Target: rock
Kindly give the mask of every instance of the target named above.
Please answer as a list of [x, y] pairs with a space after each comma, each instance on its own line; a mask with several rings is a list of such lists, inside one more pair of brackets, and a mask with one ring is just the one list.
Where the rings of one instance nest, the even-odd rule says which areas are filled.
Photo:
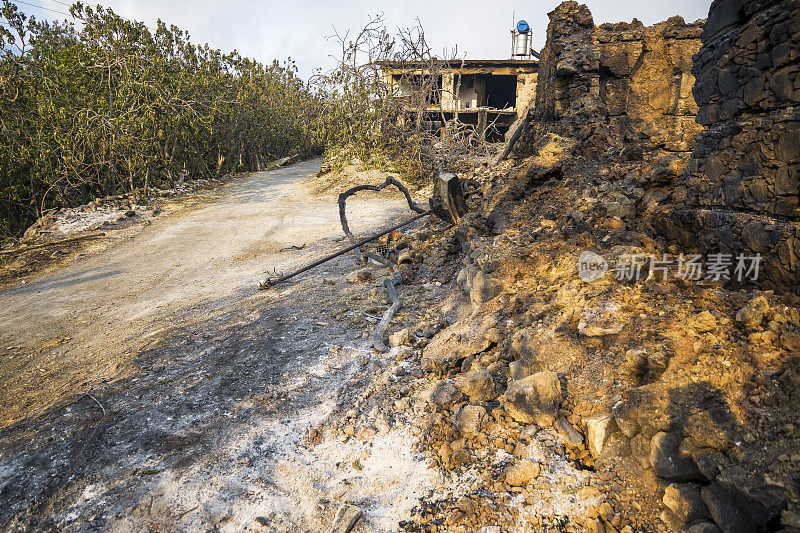
[[716, 319], [709, 311], [705, 310], [687, 318], [687, 324], [698, 332], [701, 333], [709, 332], [715, 330], [717, 326]]
[[626, 351], [625, 356], [625, 360], [620, 368], [621, 373], [625, 374], [630, 378], [637, 379], [639, 378], [648, 372], [649, 362], [649, 356], [647, 350], [642, 348], [634, 348]]
[[614, 419], [611, 415], [601, 415], [583, 420], [586, 431], [588, 448], [593, 457], [599, 457], [609, 437], [614, 431], [616, 427]]
[[362, 513], [360, 509], [354, 506], [344, 504], [339, 507], [335, 515], [334, 520], [330, 529], [330, 533], [349, 533], [355, 526], [358, 521], [362, 516]]
[[566, 443], [568, 445], [572, 447], [578, 447], [582, 445], [584, 441], [583, 435], [578, 431], [563, 417], [559, 416], [554, 423], [554, 427], [562, 437]]
[[748, 329], [753, 330], [759, 328], [765, 315], [769, 309], [769, 304], [767, 300], [764, 296], [759, 296], [749, 301], [744, 307], [737, 312], [735, 319], [739, 323]]
[[457, 468], [469, 462], [470, 458], [469, 451], [462, 447], [457, 447], [454, 449], [449, 443], [445, 443], [439, 448], [438, 453], [442, 461], [448, 468], [453, 469]]
[[480, 402], [491, 401], [497, 397], [494, 382], [490, 371], [486, 369], [467, 372], [459, 381], [458, 385], [462, 392], [468, 395], [471, 401], [476, 402]]
[[691, 456], [699, 471], [702, 476], [707, 479], [714, 479], [722, 470], [730, 464], [729, 460], [723, 453], [712, 448], [702, 447], [691, 438], [685, 438], [681, 443], [679, 450], [682, 455], [687, 456]]
[[800, 513], [791, 511], [787, 509], [781, 513], [781, 523], [784, 527], [789, 528], [800, 529]]
[[527, 357], [524, 357], [509, 364], [509, 375], [512, 380], [517, 380], [526, 378], [541, 370], [541, 365], [539, 362]]
[[611, 522], [615, 514], [613, 507], [606, 501], [600, 505], [598, 509], [600, 517], [607, 522]]
[[560, 382], [555, 372], [546, 371], [534, 374], [526, 378], [511, 382], [503, 398], [505, 408], [515, 421], [526, 424], [534, 422], [541, 427], [551, 426], [556, 417], [558, 408], [562, 400], [562, 394]]
[[371, 269], [368, 267], [366, 267], [361, 269], [350, 272], [346, 277], [347, 281], [352, 283], [369, 281], [371, 279], [372, 275]]
[[473, 278], [477, 272], [477, 267], [469, 265], [471, 266], [466, 266], [460, 270], [457, 276], [456, 281], [457, 285], [463, 289], [464, 291], [468, 292], [473, 282]]
[[478, 306], [493, 299], [500, 294], [502, 287], [500, 283], [486, 276], [483, 272], [479, 270], [474, 275], [470, 289], [470, 299], [473, 305]]
[[626, 221], [634, 219], [636, 214], [635, 202], [628, 198], [622, 194], [615, 194], [608, 198], [604, 198], [601, 202], [606, 211], [606, 215], [609, 217], [616, 218]]
[[491, 315], [483, 316], [475, 316], [453, 324], [435, 335], [428, 346], [424, 349], [422, 364], [423, 368], [445, 368], [471, 355], [480, 354], [490, 347], [491, 342], [487, 337], [487, 332], [496, 326], [497, 318]]
[[504, 361], [500, 360], [490, 364], [487, 368], [493, 378], [497, 380], [506, 381], [508, 376], [509, 370], [508, 364]]
[[483, 407], [475, 405], [465, 405], [454, 415], [453, 420], [454, 427], [458, 430], [461, 435], [468, 438], [476, 436], [480, 433], [484, 426], [487, 418], [487, 412]]
[[679, 521], [681, 526], [690, 523], [710, 517], [708, 509], [700, 494], [701, 485], [694, 483], [672, 483], [666, 487], [663, 498], [663, 502], [674, 514]]
[[593, 518], [586, 521], [584, 528], [587, 533], [605, 533], [605, 528], [603, 522], [597, 518]]
[[772, 485], [768, 485], [761, 474], [751, 472], [744, 466], [740, 464], [723, 469], [716, 479], [717, 483], [742, 503], [750, 516], [757, 524], [763, 528], [770, 522], [779, 518], [782, 510], [786, 507], [788, 497], [784, 489]]
[[485, 339], [491, 344], [497, 344], [501, 342], [504, 338], [500, 330], [500, 329], [496, 328], [490, 328], [485, 334]]
[[659, 477], [668, 481], [691, 481], [699, 478], [700, 474], [698, 469], [691, 457], [682, 455], [679, 450], [681, 437], [673, 433], [660, 432], [655, 434], [651, 441], [649, 460], [654, 471]]
[[713, 483], [701, 489], [701, 495], [708, 508], [711, 515], [716, 523], [723, 533], [751, 533], [757, 530], [756, 525], [734, 496], [717, 483]]
[[389, 336], [389, 343], [391, 347], [395, 347], [409, 344], [409, 331], [406, 327], [394, 333]]
[[461, 398], [462, 394], [456, 386], [452, 383], [444, 381], [441, 381], [433, 386], [431, 390], [427, 392], [427, 401], [439, 411], [450, 408], [451, 406]]
[[632, 438], [640, 432], [641, 428], [637, 418], [637, 414], [630, 401], [625, 400], [621, 400], [612, 407], [612, 413], [617, 426], [626, 437]]
[[721, 533], [720, 529], [713, 522], [707, 521], [702, 521], [693, 524], [683, 529], [683, 533]]
[[578, 327], [578, 332], [582, 335], [590, 337], [594, 337], [610, 335], [614, 335], [620, 333], [624, 327], [623, 322], [614, 322], [608, 321], [602, 322], [592, 321], [583, 317], [579, 322]]
[[521, 460], [508, 468], [505, 473], [505, 483], [511, 486], [522, 487], [534, 480], [539, 476], [541, 467], [538, 462], [527, 460]]
[[688, 418], [683, 428], [684, 435], [693, 439], [693, 441], [703, 447], [711, 448], [725, 452], [731, 445], [733, 430], [733, 426], [731, 421], [726, 419], [726, 415], [719, 411], [705, 410], [694, 414]]
[[795, 353], [800, 353], [800, 334], [795, 332], [784, 332], [780, 337], [780, 341], [783, 347], [790, 352]]

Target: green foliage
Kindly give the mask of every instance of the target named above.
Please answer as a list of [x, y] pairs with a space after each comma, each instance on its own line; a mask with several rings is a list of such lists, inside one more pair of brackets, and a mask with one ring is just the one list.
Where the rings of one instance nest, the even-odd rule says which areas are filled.
[[293, 62], [264, 64], [233, 53], [227, 53], [190, 43], [188, 33], [159, 21], [156, 30], [118, 16], [110, 9], [92, 8], [77, 3], [69, 10], [81, 24], [30, 21], [8, 0], [3, 0], [0, 36], [0, 234], [17, 234], [48, 209], [88, 202], [95, 197], [135, 191], [175, 179], [182, 173], [190, 178], [212, 176], [235, 171], [259, 170], [268, 161], [294, 153], [304, 155], [318, 150], [326, 135], [319, 119], [324, 102], [298, 78]]
[[415, 177], [420, 170], [403, 164], [403, 157], [409, 150], [409, 137], [402, 120], [403, 114], [399, 101], [393, 97], [392, 89], [384, 83], [380, 70], [376, 62], [390, 56], [394, 48], [394, 41], [384, 28], [382, 15], [372, 19], [353, 40], [338, 34], [332, 37], [341, 48], [341, 57], [333, 70], [312, 80], [324, 105], [323, 111], [319, 116], [318, 130], [324, 140], [327, 152], [343, 163], [356, 157], [371, 167], [383, 170], [395, 169], [410, 177]]

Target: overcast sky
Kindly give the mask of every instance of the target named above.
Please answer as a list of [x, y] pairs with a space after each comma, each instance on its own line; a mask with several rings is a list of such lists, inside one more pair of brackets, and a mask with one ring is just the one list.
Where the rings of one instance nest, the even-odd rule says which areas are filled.
[[[390, 29], [412, 25], [416, 17], [420, 19], [433, 50], [441, 56], [444, 47], [458, 46], [459, 54], [474, 59], [499, 59], [509, 57], [512, 16], [526, 20], [533, 29], [534, 48], [539, 50], [544, 43], [548, 20], [547, 13], [558, 5], [559, 0], [463, 0], [458, 2], [427, 0], [376, 1], [356, 0], [255, 1], [251, 0], [101, 0], [100, 4], [111, 8], [123, 17], [141, 20], [152, 25], [157, 18], [191, 31], [192, 41], [207, 43], [226, 52], [235, 48], [244, 55], [263, 61], [293, 57], [305, 78], [317, 67], [330, 68], [332, 61], [329, 56], [336, 53], [336, 46], [326, 39], [335, 27], [340, 30], [360, 28], [372, 14], [383, 13]], [[678, 14], [691, 21], [706, 17], [711, 0], [586, 0], [597, 25], [606, 22], [631, 21], [634, 17], [649, 25]], [[28, 3], [66, 12], [70, 0], [24, 0]], [[20, 9], [39, 18], [65, 18], [57, 13], [19, 4]], [[96, 1], [84, 0], [86, 4], [95, 5]]]

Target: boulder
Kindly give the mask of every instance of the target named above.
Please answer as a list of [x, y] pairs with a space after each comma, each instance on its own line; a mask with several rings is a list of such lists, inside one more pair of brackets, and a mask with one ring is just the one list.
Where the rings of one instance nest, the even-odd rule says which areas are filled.
[[459, 271], [456, 281], [459, 287], [463, 289], [464, 291], [469, 292], [470, 288], [472, 285], [473, 279], [478, 270], [475, 266], [471, 265], [466, 266]]
[[351, 283], [361, 282], [365, 282], [369, 281], [372, 277], [372, 272], [369, 266], [361, 269], [350, 272], [346, 277], [347, 281]]
[[452, 383], [444, 381], [441, 381], [436, 384], [427, 392], [426, 397], [427, 401], [438, 411], [448, 409], [461, 398], [462, 394], [456, 386]]
[[730, 460], [721, 452], [712, 448], [702, 447], [691, 438], [685, 438], [680, 445], [680, 453], [685, 456], [691, 456], [700, 473], [704, 478], [709, 480], [713, 479], [725, 468], [730, 465]]
[[781, 525], [787, 528], [794, 528], [788, 531], [793, 531], [800, 530], [800, 513], [786, 509], [781, 512]]
[[651, 439], [649, 460], [654, 472], [661, 478], [668, 481], [690, 481], [701, 478], [698, 468], [691, 457], [681, 454], [680, 449], [681, 437], [674, 433], [659, 432]]
[[769, 310], [769, 304], [767, 300], [764, 296], [759, 296], [749, 301], [745, 306], [738, 311], [735, 318], [737, 322], [747, 329], [754, 330], [759, 328], [763, 320], [765, 315]]
[[583, 435], [577, 430], [563, 417], [559, 416], [554, 423], [555, 428], [564, 440], [567, 445], [573, 447], [578, 447], [582, 445], [584, 441]]
[[730, 448], [732, 439], [733, 429], [733, 425], [726, 413], [712, 410], [705, 410], [694, 414], [688, 418], [683, 428], [684, 434], [702, 447], [712, 448], [723, 452]]
[[687, 320], [687, 324], [699, 333], [709, 332], [715, 330], [717, 326], [716, 318], [708, 311], [704, 310], [702, 312], [689, 316]]
[[485, 275], [482, 271], [478, 270], [472, 278], [472, 283], [470, 287], [470, 300], [474, 306], [478, 306], [493, 299], [501, 293], [502, 287], [500, 283], [493, 279]]
[[468, 438], [477, 436], [482, 430], [487, 419], [487, 412], [483, 407], [475, 405], [465, 405], [453, 416], [453, 425], [459, 432], [463, 436]]
[[494, 400], [497, 396], [493, 379], [490, 371], [485, 369], [468, 372], [462, 376], [458, 383], [458, 385], [462, 392], [469, 396], [471, 402], [484, 402]]
[[432, 370], [448, 368], [460, 363], [467, 357], [484, 352], [493, 343], [488, 333], [497, 325], [497, 317], [490, 315], [485, 316], [473, 316], [468, 319], [457, 322], [446, 328], [433, 337], [428, 345], [424, 348], [422, 363], [423, 368]]
[[509, 375], [512, 380], [516, 380], [523, 379], [532, 375], [542, 369], [542, 364], [536, 360], [530, 357], [524, 357], [509, 364]]
[[602, 520], [598, 518], [594, 518], [586, 521], [584, 526], [584, 530], [588, 533], [606, 533], [606, 529]]
[[767, 485], [762, 474], [749, 471], [745, 466], [738, 464], [722, 470], [716, 479], [717, 483], [731, 494], [735, 496], [743, 505], [755, 522], [763, 528], [770, 522], [779, 518], [782, 511], [787, 505], [788, 499], [785, 489], [772, 485]]
[[689, 526], [683, 529], [683, 533], [721, 533], [720, 529], [713, 522], [707, 521], [700, 521]]
[[800, 333], [794, 332], [784, 332], [780, 337], [781, 345], [789, 351], [793, 353], [800, 354]]
[[586, 431], [588, 448], [593, 457], [599, 457], [610, 435], [617, 429], [614, 419], [611, 415], [601, 415], [586, 419], [583, 421]]
[[641, 427], [637, 419], [637, 414], [631, 402], [626, 400], [621, 400], [612, 407], [612, 414], [617, 426], [626, 437], [632, 438], [641, 431]]
[[541, 427], [551, 426], [557, 415], [558, 408], [562, 400], [561, 384], [556, 373], [549, 371], [534, 374], [526, 378], [511, 382], [503, 398], [503, 403], [506, 410], [516, 422], [527, 424], [534, 423]]
[[508, 468], [505, 473], [505, 483], [510, 486], [521, 487], [525, 486], [539, 476], [541, 467], [538, 462], [527, 460], [521, 460]]
[[394, 333], [389, 336], [389, 343], [391, 347], [396, 347], [409, 344], [409, 331], [406, 327]]
[[695, 483], [672, 483], [666, 487], [663, 498], [663, 503], [671, 510], [682, 526], [699, 520], [711, 518], [707, 507], [701, 496], [700, 490], [701, 486]]
[[738, 500], [718, 483], [713, 483], [701, 489], [701, 495], [708, 508], [711, 515], [716, 523], [723, 533], [751, 533], [757, 530], [757, 526]]
[[621, 332], [624, 327], [624, 323], [611, 320], [599, 320], [593, 317], [589, 318], [585, 317], [580, 320], [577, 328], [579, 333], [584, 336], [591, 337], [600, 337], [610, 335], [615, 335]]

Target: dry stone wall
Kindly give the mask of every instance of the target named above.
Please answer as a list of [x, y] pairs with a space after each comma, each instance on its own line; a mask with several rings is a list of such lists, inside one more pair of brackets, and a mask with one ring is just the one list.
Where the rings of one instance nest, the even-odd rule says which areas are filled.
[[530, 116], [530, 127], [520, 147], [521, 154], [544, 133], [553, 132], [581, 140], [583, 150], [620, 152], [624, 149], [632, 157], [657, 150], [676, 152], [691, 152], [693, 136], [701, 130], [694, 120], [698, 109], [691, 94], [694, 78], [691, 72], [693, 54], [699, 50], [702, 22], [687, 24], [678, 16], [648, 28], [635, 19], [632, 23], [605, 24], [595, 28], [591, 13], [586, 6], [568, 0], [551, 12], [546, 45], [542, 51], [536, 100]]
[[665, 225], [667, 237], [702, 250], [764, 255], [764, 281], [767, 286], [797, 290], [800, 285], [800, 243], [798, 199], [800, 192], [800, 22], [800, 4], [795, 0], [774, 1], [715, 0], [702, 36], [703, 47], [695, 57], [693, 72], [698, 81], [693, 90], [699, 109], [697, 119], [705, 128], [699, 136], [689, 165], [677, 184], [675, 196], [683, 205], [675, 209], [670, 224]]
[[656, 179], [649, 187], [667, 187], [658, 196], [667, 199], [662, 211], [655, 213], [652, 226], [683, 252], [762, 255], [760, 283], [767, 288], [800, 291], [800, 95], [800, 3], [795, 0], [714, 0], [707, 20], [687, 24], [679, 16], [647, 28], [640, 22], [595, 25], [588, 7], [568, 0], [551, 12], [546, 45], [542, 51], [535, 104], [529, 111], [529, 124], [516, 150], [523, 157], [540, 137], [550, 132], [577, 139], [579, 154], [676, 163], [665, 181]]

